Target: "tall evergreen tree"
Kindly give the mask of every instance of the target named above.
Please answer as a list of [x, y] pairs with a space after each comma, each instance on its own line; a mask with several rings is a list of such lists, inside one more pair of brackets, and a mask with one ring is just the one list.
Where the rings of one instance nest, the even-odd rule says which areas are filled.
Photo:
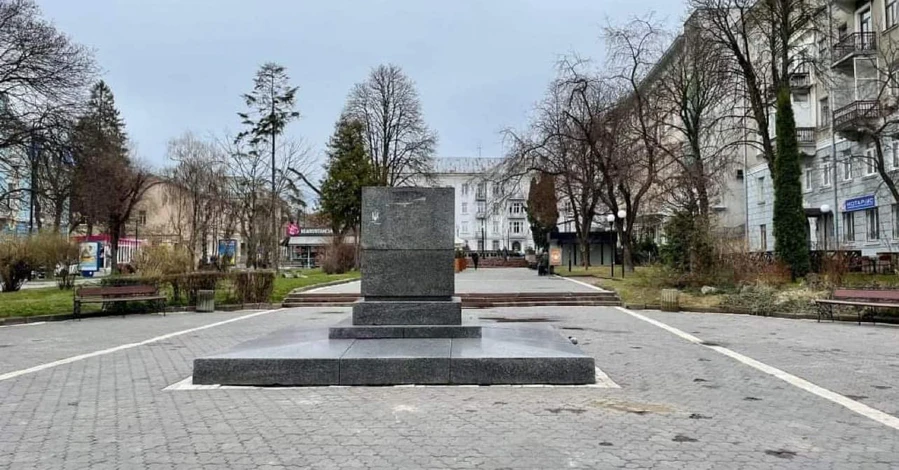
[[376, 184], [372, 165], [365, 149], [364, 128], [363, 123], [343, 116], [335, 126], [335, 131], [328, 144], [328, 160], [325, 166], [326, 176], [321, 186], [320, 204], [322, 213], [328, 216], [335, 234], [342, 236], [351, 230], [356, 232], [361, 220], [361, 196], [363, 187]]
[[527, 203], [527, 215], [536, 246], [545, 250], [549, 247], [548, 236], [556, 231], [559, 214], [558, 209], [558, 201], [555, 188], [555, 177], [545, 174], [541, 174], [536, 178], [532, 178], [530, 184]]
[[[290, 86], [285, 67], [273, 62], [262, 64], [254, 80], [254, 88], [250, 93], [242, 95], [249, 111], [237, 113], [247, 129], [236, 136], [238, 140], [248, 139], [252, 153], [267, 146], [271, 150], [271, 179], [270, 183], [272, 215], [271, 226], [271, 239], [269, 244], [271, 266], [277, 269], [278, 257], [278, 217], [276, 208], [280, 207], [276, 185], [276, 175], [279, 171], [276, 167], [276, 138], [283, 133], [288, 123], [298, 118], [300, 114], [295, 109], [297, 87]], [[279, 170], [286, 171], [286, 167]]]
[[789, 88], [782, 87], [778, 93], [776, 123], [776, 157], [774, 163], [774, 210], [773, 214], [776, 258], [789, 266], [794, 279], [805, 275], [810, 270], [807, 224], [802, 202], [801, 173], [801, 166], [796, 133], [796, 129]]
[[76, 165], [74, 173], [72, 207], [87, 224], [89, 235], [95, 224], [104, 226], [109, 237], [111, 264], [113, 272], [118, 272], [117, 259], [119, 241], [134, 208], [140, 202], [150, 185], [150, 174], [135, 163], [129, 156], [124, 123], [115, 105], [113, 93], [102, 80], [93, 87], [86, 111], [77, 122], [74, 137], [74, 156]]

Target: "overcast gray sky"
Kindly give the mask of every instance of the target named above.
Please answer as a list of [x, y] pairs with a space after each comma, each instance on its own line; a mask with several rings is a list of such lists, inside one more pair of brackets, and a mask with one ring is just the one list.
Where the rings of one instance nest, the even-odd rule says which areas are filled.
[[141, 155], [158, 166], [166, 165], [166, 141], [188, 129], [202, 135], [240, 128], [236, 112], [243, 109], [240, 95], [251, 90], [253, 75], [260, 64], [271, 60], [286, 66], [293, 83], [300, 87], [297, 106], [303, 117], [289, 126], [288, 133], [305, 140], [317, 157], [321, 155], [351, 86], [365, 78], [370, 68], [381, 63], [398, 63], [417, 84], [427, 123], [439, 133], [438, 156], [477, 156], [479, 144], [484, 157], [502, 154], [501, 128], [524, 126], [533, 103], [540, 98], [554, 73], [553, 66], [559, 55], [573, 51], [599, 59], [604, 51], [598, 37], [606, 20], [620, 21], [652, 10], [674, 27], [684, 15], [684, 3], [678, 0], [357, 0], [37, 0], [46, 15], [77, 41], [95, 49], [106, 80], [111, 85], [131, 138], [137, 142]]

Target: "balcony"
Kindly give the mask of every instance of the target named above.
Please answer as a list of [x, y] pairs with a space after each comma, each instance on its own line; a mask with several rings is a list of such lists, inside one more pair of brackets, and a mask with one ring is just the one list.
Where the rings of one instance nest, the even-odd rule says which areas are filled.
[[797, 141], [800, 146], [815, 145], [815, 127], [797, 127], [796, 129]]
[[797, 92], [802, 92], [810, 90], [812, 84], [810, 74], [806, 71], [798, 71], [790, 74], [790, 87], [792, 91]]
[[872, 32], [866, 32], [862, 33], [852, 33], [839, 40], [833, 47], [833, 66], [835, 67], [845, 62], [849, 58], [859, 55], [874, 53], [877, 49], [876, 42], [876, 34]]
[[485, 219], [488, 217], [488, 213], [486, 211], [482, 211], [480, 210], [475, 213], [475, 217], [478, 219]]
[[486, 191], [477, 191], [476, 194], [475, 199], [478, 201], [486, 201], [487, 197], [487, 195]]
[[857, 101], [853, 102], [848, 105], [838, 109], [834, 113], [834, 121], [833, 126], [836, 131], [844, 131], [851, 130], [870, 119], [878, 118], [882, 116], [883, 109], [880, 103], [876, 100], [865, 100], [863, 101]]

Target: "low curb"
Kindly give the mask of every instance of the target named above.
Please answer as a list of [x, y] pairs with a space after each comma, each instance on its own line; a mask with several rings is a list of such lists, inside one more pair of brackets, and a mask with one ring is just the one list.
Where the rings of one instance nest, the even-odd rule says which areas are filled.
[[359, 281], [361, 279], [357, 277], [358, 278], [351, 278], [326, 282], [302, 287], [295, 288], [286, 295], [285, 299], [291, 295], [300, 293], [315, 289], [350, 283], [351, 282]]
[[[818, 320], [818, 315], [810, 313], [797, 313], [775, 312], [764, 314], [753, 314], [747, 309], [743, 309], [724, 307], [718, 307], [714, 308], [706, 307], [686, 307], [680, 306], [677, 311], [681, 312], [738, 315], [745, 315], [788, 319], [807, 320]], [[632, 310], [662, 310], [660, 305], [648, 304], [627, 304], [623, 307]], [[858, 323], [858, 317], [855, 315], [838, 315], [834, 314], [834, 321]], [[899, 317], [876, 317], [876, 323], [891, 324], [899, 324]], [[829, 323], [829, 319], [821, 321]], [[869, 320], [863, 320], [864, 323]]]

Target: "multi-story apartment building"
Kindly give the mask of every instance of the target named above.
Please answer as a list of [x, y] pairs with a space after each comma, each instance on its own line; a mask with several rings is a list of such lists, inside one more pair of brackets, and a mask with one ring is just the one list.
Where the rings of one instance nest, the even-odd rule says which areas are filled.
[[415, 182], [419, 184], [428, 184], [440, 187], [454, 187], [456, 192], [455, 205], [455, 232], [457, 243], [479, 251], [499, 251], [504, 249], [513, 252], [521, 252], [534, 245], [533, 238], [527, 219], [526, 208], [528, 181], [515, 182], [501, 181], [496, 172], [501, 160], [496, 158], [435, 158], [434, 163], [434, 171], [427, 183]]
[[[804, 156], [802, 180], [804, 199], [812, 249], [847, 249], [860, 252], [864, 256], [899, 252], [899, 208], [876, 168], [871, 127], [887, 125], [878, 137], [884, 148], [886, 170], [892, 178], [899, 177], [899, 139], [889, 138], [897, 132], [884, 116], [896, 112], [895, 102], [899, 89], [895, 74], [899, 52], [897, 0], [854, 1], [832, 1], [827, 12], [830, 35], [826, 30], [806, 35], [805, 42], [814, 35], [814, 45], [807, 51], [816, 57], [816, 67], [798, 67], [791, 77], [793, 107], [796, 119], [799, 144]], [[749, 165], [746, 172], [748, 240], [752, 251], [772, 251], [774, 246], [772, 216], [773, 186], [767, 165], [758, 158], [755, 165]]]

